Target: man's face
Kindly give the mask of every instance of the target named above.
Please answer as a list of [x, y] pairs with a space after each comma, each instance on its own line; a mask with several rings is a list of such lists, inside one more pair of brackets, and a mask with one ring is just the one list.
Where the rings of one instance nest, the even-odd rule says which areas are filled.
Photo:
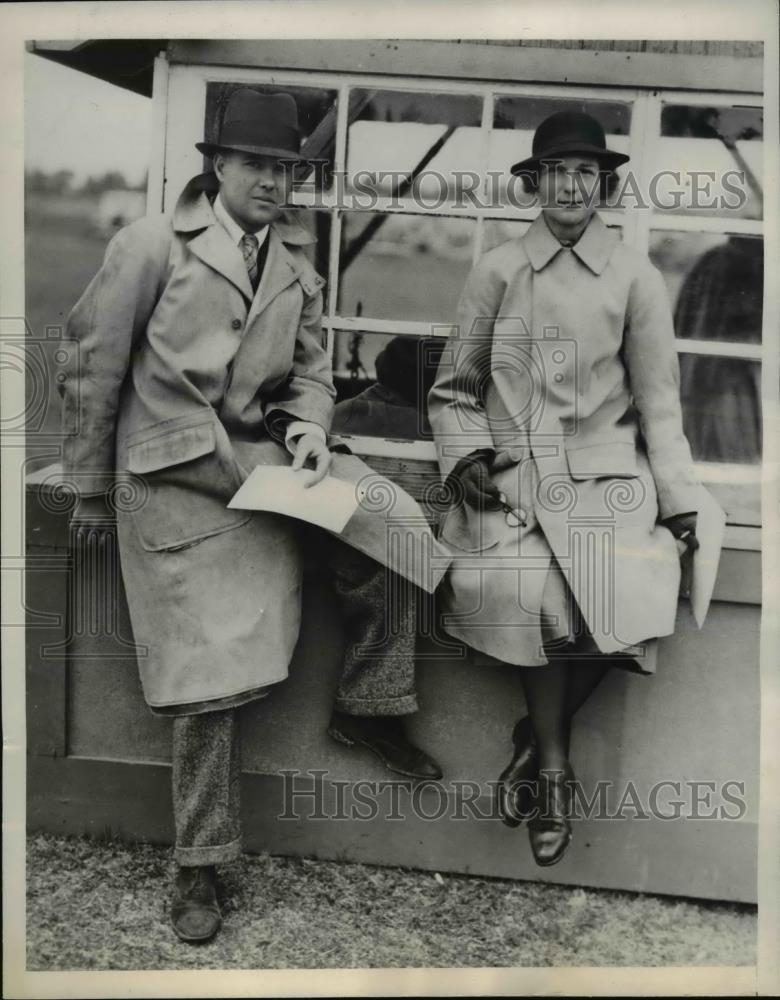
[[596, 209], [599, 199], [599, 163], [596, 159], [575, 155], [543, 164], [539, 173], [539, 196], [542, 207], [546, 215], [565, 227], [576, 227], [586, 223]]
[[219, 181], [221, 197], [229, 213], [245, 231], [255, 231], [272, 222], [278, 217], [288, 198], [291, 175], [291, 165], [283, 163], [273, 157], [235, 152], [230, 152], [214, 156], [214, 170]]

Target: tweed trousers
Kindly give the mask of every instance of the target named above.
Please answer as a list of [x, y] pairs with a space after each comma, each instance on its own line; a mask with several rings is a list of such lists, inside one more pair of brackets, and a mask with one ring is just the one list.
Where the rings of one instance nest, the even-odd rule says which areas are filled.
[[[418, 710], [415, 691], [416, 587], [364, 554], [323, 532], [316, 532], [307, 543], [317, 562], [329, 569], [344, 625], [345, 649], [342, 669], [333, 707], [348, 714], [371, 716], [402, 715]], [[173, 717], [172, 739], [172, 797], [176, 835], [175, 858], [179, 865], [212, 865], [233, 861], [241, 852], [240, 793], [241, 759], [239, 709], [230, 708]]]

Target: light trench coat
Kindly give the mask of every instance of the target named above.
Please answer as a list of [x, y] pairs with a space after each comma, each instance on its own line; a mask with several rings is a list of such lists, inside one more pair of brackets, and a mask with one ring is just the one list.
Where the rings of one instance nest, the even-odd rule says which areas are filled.
[[561, 246], [540, 215], [524, 236], [489, 251], [474, 267], [461, 297], [456, 328], [444, 352], [428, 402], [442, 476], [454, 492], [459, 484], [450, 474], [460, 459], [480, 448], [493, 452], [492, 478], [519, 517], [508, 519], [503, 511], [478, 513], [454, 496], [440, 535], [456, 556], [441, 592], [445, 629], [477, 649], [508, 663], [531, 666], [547, 663], [543, 640], [569, 633], [567, 622], [545, 620], [541, 612], [561, 608], [571, 592], [601, 653], [624, 651], [642, 660], [644, 641], [673, 632], [681, 574], [676, 541], [659, 520], [700, 508], [701, 491], [682, 429], [678, 366], [670, 308], [662, 277], [643, 254], [622, 244], [596, 214], [573, 249]]
[[301, 247], [312, 241], [301, 224], [282, 219], [271, 226], [266, 264], [257, 293], [253, 293], [242, 254], [216, 219], [207, 192], [215, 187], [213, 174], [191, 180], [171, 217], [146, 217], [121, 230], [109, 244], [104, 263], [71, 314], [68, 334], [80, 345], [64, 384], [64, 472], [83, 495], [102, 493], [125, 474], [126, 486], [114, 491], [122, 568], [135, 641], [147, 651], [138, 658], [147, 703], [159, 711], [215, 700], [244, 701], [260, 688], [284, 678], [299, 634], [301, 561], [295, 521], [277, 515], [228, 509], [227, 502], [255, 464], [290, 464], [291, 455], [267, 433], [266, 421], [276, 410], [329, 429], [335, 394], [321, 330], [322, 284]]

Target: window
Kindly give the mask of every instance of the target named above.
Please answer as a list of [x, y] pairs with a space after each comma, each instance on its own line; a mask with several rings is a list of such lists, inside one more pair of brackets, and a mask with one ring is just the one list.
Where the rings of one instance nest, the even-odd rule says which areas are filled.
[[734, 523], [760, 524], [761, 384], [763, 281], [762, 108], [757, 104], [749, 106], [743, 97], [732, 102], [701, 94], [678, 100], [672, 94], [654, 98], [658, 125], [647, 151], [647, 162], [658, 177], [665, 170], [651, 213], [647, 247], [650, 258], [664, 275], [673, 309], [679, 351], [684, 428], [696, 459]]
[[512, 197], [511, 165], [529, 154], [534, 128], [550, 112], [585, 109], [601, 121], [611, 147], [630, 154], [631, 162], [617, 171], [624, 181], [629, 168], [652, 203], [649, 211], [625, 211], [615, 199], [601, 213], [623, 240], [648, 254], [664, 276], [673, 308], [680, 361], [685, 427], [702, 477], [720, 497], [733, 524], [759, 524], [760, 397], [763, 246], [762, 165], [763, 127], [761, 95], [678, 93], [630, 88], [533, 85], [399, 77], [173, 66], [170, 73], [166, 171], [167, 190], [172, 198], [200, 165], [185, 148], [218, 128], [220, 110], [234, 86], [292, 93], [298, 105], [306, 152], [320, 161], [318, 169], [300, 178], [293, 201], [306, 208], [317, 240], [311, 260], [327, 280], [324, 321], [339, 395], [338, 426], [357, 453], [433, 461], [434, 453], [423, 401], [469, 268], [485, 251], [523, 233], [538, 210]]

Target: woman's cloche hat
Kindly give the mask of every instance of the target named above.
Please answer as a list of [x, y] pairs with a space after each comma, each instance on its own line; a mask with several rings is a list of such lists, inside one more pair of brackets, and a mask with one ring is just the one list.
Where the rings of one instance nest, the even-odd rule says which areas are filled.
[[586, 113], [577, 111], [560, 111], [543, 120], [535, 131], [532, 144], [532, 156], [516, 163], [511, 168], [511, 175], [537, 175], [542, 161], [556, 159], [575, 154], [585, 154], [598, 160], [603, 170], [610, 171], [629, 160], [630, 156], [607, 149], [604, 129], [596, 119]]
[[296, 102], [292, 96], [286, 93], [262, 94], [248, 88], [241, 88], [231, 94], [224, 112], [217, 141], [196, 143], [196, 148], [205, 155], [211, 157], [221, 151], [235, 151], [290, 160], [301, 160], [300, 152], [301, 140]]

